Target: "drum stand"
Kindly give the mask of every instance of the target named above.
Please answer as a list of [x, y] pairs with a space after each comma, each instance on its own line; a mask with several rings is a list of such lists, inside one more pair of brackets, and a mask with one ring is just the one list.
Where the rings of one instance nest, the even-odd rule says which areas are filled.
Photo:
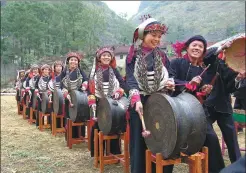
[[30, 124], [36, 123], [36, 119], [34, 119], [33, 114], [37, 112], [37, 110], [35, 109], [32, 108], [34, 107], [30, 107], [30, 119], [28, 120]]
[[[52, 135], [55, 136], [56, 136], [57, 133], [65, 133], [64, 123], [63, 118], [64, 120], [64, 115], [58, 115], [54, 112], [51, 113], [52, 118], [51, 122], [52, 121], [51, 127], [52, 125]], [[59, 119], [60, 119], [60, 124], [61, 128], [57, 128], [57, 124], [56, 120]]]
[[27, 107], [25, 103], [23, 103], [23, 109], [22, 114], [24, 121], [26, 118], [26, 111]]
[[[69, 149], [72, 149], [72, 145], [74, 144], [78, 144], [83, 142], [87, 142], [88, 144], [88, 148], [90, 151], [90, 123], [89, 121], [85, 122], [76, 123], [72, 122], [72, 120], [68, 118], [67, 119], [67, 134], [66, 132], [67, 138], [67, 147], [69, 147]], [[78, 130], [79, 138], [73, 138], [72, 135], [72, 127], [75, 127], [73, 126], [77, 126], [79, 127]], [[87, 136], [88, 137], [83, 137], [81, 134], [81, 128], [82, 126], [86, 126]]]
[[[51, 128], [51, 124], [47, 123], [48, 124], [43, 123], [43, 119], [46, 115], [48, 121], [48, 117], [51, 117], [52, 112], [48, 113], [44, 113], [41, 111], [39, 111], [39, 130], [42, 131], [44, 130], [42, 129], [47, 129]], [[52, 108], [51, 107], [51, 104], [53, 103], [49, 103], [48, 105], [48, 109]]]
[[164, 173], [163, 170], [163, 166], [173, 165], [181, 163], [185, 163], [189, 165], [189, 172], [192, 173], [208, 173], [208, 149], [207, 147], [203, 147], [201, 152], [196, 153], [190, 156], [186, 155], [182, 153], [181, 154], [180, 158], [176, 159], [171, 159], [163, 160], [162, 154], [160, 153], [155, 154], [157, 155], [153, 155], [150, 150], [146, 150], [146, 173], [152, 173], [151, 168], [152, 162], [156, 163], [156, 173]]
[[20, 101], [17, 101], [17, 109], [18, 115], [22, 115], [23, 109], [23, 107], [21, 111], [21, 106], [22, 106]]
[[[104, 170], [104, 165], [109, 164], [114, 164], [119, 163], [119, 162], [123, 164], [125, 173], [129, 173], [129, 144], [128, 136], [126, 132], [122, 134], [118, 135], [103, 135], [103, 132], [100, 131], [98, 134], [98, 129], [95, 129], [94, 132], [94, 166], [98, 168], [98, 164], [100, 164], [100, 173], [102, 173]], [[124, 149], [123, 154], [114, 155], [109, 152], [110, 150], [110, 140], [113, 139], [117, 139], [119, 138], [124, 141]], [[104, 149], [103, 144], [105, 139], [106, 141], [106, 156], [104, 156]], [[98, 140], [99, 142], [99, 147], [98, 144]], [[98, 150], [99, 148], [99, 152], [98, 154]]]

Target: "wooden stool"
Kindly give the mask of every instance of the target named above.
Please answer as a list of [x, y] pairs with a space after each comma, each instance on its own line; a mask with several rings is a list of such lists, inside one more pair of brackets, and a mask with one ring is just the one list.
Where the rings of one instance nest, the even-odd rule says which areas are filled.
[[47, 118], [51, 116], [51, 113], [47, 113], [47, 114], [42, 113], [42, 111], [39, 111], [39, 130], [42, 131], [44, 130], [42, 129], [48, 129], [52, 126], [48, 123], [47, 124], [43, 123], [43, 121], [42, 121], [45, 116], [47, 117]]
[[37, 112], [37, 110], [36, 110], [31, 107], [30, 108], [30, 119], [27, 121], [31, 124], [36, 123], [36, 119], [34, 119], [33, 114]]
[[[52, 117], [52, 135], [55, 136], [56, 136], [57, 133], [65, 133], [64, 122], [63, 120], [64, 116], [62, 115], [57, 115], [57, 114], [53, 112], [51, 113]], [[60, 119], [60, 124], [61, 128], [57, 128], [57, 124], [56, 120], [59, 119]]]
[[[100, 165], [100, 173], [102, 173], [104, 170], [104, 165], [107, 164], [115, 164], [120, 162], [124, 167], [124, 171], [125, 173], [129, 173], [129, 145], [128, 147], [129, 142], [127, 138], [128, 136], [126, 132], [122, 134], [118, 135], [103, 135], [103, 132], [100, 131], [98, 134], [98, 129], [95, 129], [94, 132], [94, 166], [97, 167], [98, 167], [98, 162]], [[119, 138], [124, 141], [124, 149], [123, 154], [120, 154], [114, 155], [110, 153], [110, 140], [113, 139], [117, 139]], [[103, 144], [105, 139], [106, 141], [106, 156], [104, 156], [104, 149]], [[98, 139], [99, 141], [99, 147], [98, 144]], [[98, 151], [98, 147], [99, 149], [99, 154]]]
[[[78, 144], [84, 142], [88, 142], [88, 146], [90, 146], [90, 128], [89, 121], [85, 122], [75, 123], [71, 121], [73, 120], [67, 119], [67, 147], [68, 145], [69, 149], [72, 149], [72, 145], [74, 144]], [[73, 138], [72, 135], [72, 127], [75, 127], [73, 126], [77, 126], [79, 127], [78, 130], [79, 137], [77, 138]], [[87, 137], [83, 137], [81, 134], [81, 128], [82, 126], [86, 126], [87, 128]]]
[[190, 156], [186, 155], [181, 153], [181, 154], [180, 158], [175, 159], [171, 159], [163, 160], [162, 154], [160, 153], [155, 154], [157, 155], [153, 155], [150, 150], [146, 150], [146, 173], [152, 173], [151, 167], [152, 167], [151, 163], [153, 162], [156, 163], [156, 173], [163, 173], [163, 166], [173, 165], [174, 164], [185, 163], [189, 165], [189, 172], [192, 173], [208, 173], [208, 149], [207, 147], [203, 147], [201, 152], [196, 153]]
[[23, 110], [22, 112], [21, 110], [21, 105], [20, 101], [17, 101], [17, 111], [18, 115], [22, 115]]
[[26, 108], [27, 108], [26, 104], [23, 104], [23, 109], [22, 114], [24, 121], [26, 118]]

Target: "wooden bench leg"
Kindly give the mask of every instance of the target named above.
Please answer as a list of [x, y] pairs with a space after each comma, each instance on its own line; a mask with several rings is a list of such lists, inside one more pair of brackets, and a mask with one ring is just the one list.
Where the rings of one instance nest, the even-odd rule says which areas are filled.
[[69, 149], [72, 149], [72, 142], [71, 144], [72, 140], [71, 142], [72, 138], [72, 122], [69, 118], [68, 123], [68, 140], [67, 138], [68, 142], [68, 145]]
[[90, 137], [91, 133], [91, 130], [90, 121], [87, 121], [87, 132], [88, 146], [88, 150], [91, 151], [91, 147], [90, 149], [91, 145], [91, 135]]
[[100, 173], [103, 173], [104, 169], [104, 160], [103, 147], [103, 143], [104, 139], [103, 141], [103, 136], [102, 132], [99, 132], [99, 160], [100, 164], [99, 162], [100, 166]]
[[146, 150], [146, 173], [152, 173], [152, 168], [151, 155], [151, 151], [150, 150]]
[[106, 140], [106, 155], [109, 155], [110, 153], [110, 140]]
[[57, 133], [56, 131], [57, 129], [56, 119], [57, 119], [56, 113], [52, 112], [52, 133], [55, 137]]
[[18, 115], [21, 115], [20, 107], [20, 103], [18, 101], [17, 104], [17, 111]]
[[124, 135], [124, 162], [125, 160], [124, 171], [125, 173], [129, 173], [129, 164], [130, 166], [129, 159], [129, 152], [128, 137], [127, 132], [125, 132]]
[[30, 107], [30, 114], [29, 123], [32, 124], [33, 122], [33, 109], [34, 108]]
[[208, 147], [204, 147], [203, 146], [202, 151], [205, 155], [205, 157], [202, 161], [203, 173], [208, 173]]
[[163, 173], [163, 169], [162, 162], [163, 158], [161, 154], [159, 153], [157, 154], [156, 155], [156, 173]]
[[202, 166], [201, 155], [196, 155], [195, 158], [195, 169], [196, 167], [195, 171], [196, 169], [195, 173], [202, 173]]
[[98, 158], [99, 160], [98, 156], [99, 158], [98, 151], [98, 139], [99, 141], [98, 133], [98, 129], [94, 129], [94, 165], [97, 169], [98, 167]]
[[42, 118], [43, 120], [43, 115], [41, 111], [39, 111], [39, 130], [42, 131], [43, 131], [43, 123]]
[[24, 121], [26, 118], [26, 105], [23, 105], [23, 110], [22, 114]]

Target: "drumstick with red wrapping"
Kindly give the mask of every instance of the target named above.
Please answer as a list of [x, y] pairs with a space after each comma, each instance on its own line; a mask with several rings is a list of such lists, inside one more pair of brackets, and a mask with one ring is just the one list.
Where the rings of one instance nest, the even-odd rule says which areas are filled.
[[143, 111], [141, 108], [139, 112], [138, 112], [142, 125], [143, 129], [142, 132], [142, 136], [145, 138], [149, 136], [150, 135], [150, 131], [146, 130], [146, 128], [143, 115]]

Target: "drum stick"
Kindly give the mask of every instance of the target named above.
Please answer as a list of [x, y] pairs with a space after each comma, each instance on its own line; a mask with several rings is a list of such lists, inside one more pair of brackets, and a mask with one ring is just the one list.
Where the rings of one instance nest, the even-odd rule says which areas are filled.
[[93, 115], [92, 120], [97, 121], [96, 115], [96, 111], [92, 108], [93, 111]]
[[208, 65], [202, 72], [199, 76], [202, 77], [202, 76], [207, 70], [210, 66], [210, 64], [208, 64]]
[[138, 112], [142, 125], [143, 129], [142, 136], [144, 137], [148, 137], [150, 135], [150, 131], [146, 130], [146, 126], [144, 120], [143, 114], [143, 110], [141, 108], [139, 112]]
[[69, 102], [71, 108], [72, 107], [74, 106], [71, 100], [71, 98], [70, 94], [67, 94], [67, 98]]

